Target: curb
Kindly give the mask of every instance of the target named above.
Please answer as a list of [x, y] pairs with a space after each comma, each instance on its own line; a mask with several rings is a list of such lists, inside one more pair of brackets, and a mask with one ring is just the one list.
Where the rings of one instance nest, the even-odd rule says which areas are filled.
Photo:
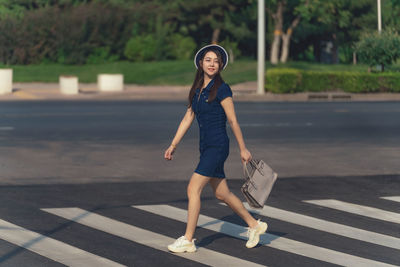
[[[61, 93], [58, 83], [15, 83], [12, 93], [8, 94], [0, 95], [0, 101], [72, 101], [83, 100], [88, 101], [93, 100], [97, 101], [116, 100], [120, 101], [127, 100], [171, 101], [186, 101], [190, 86], [169, 86], [147, 85], [146, 86], [138, 85], [126, 84], [123, 91], [119, 92], [102, 92], [98, 90], [96, 84], [79, 84], [79, 94], [75, 95], [66, 95]], [[381, 93], [359, 94], [340, 92], [303, 93], [283, 94], [275, 94], [267, 92], [263, 95], [256, 94], [256, 82], [246, 82], [248, 83], [236, 84], [231, 87], [234, 95], [235, 101], [262, 102], [332, 102], [373, 101], [400, 101], [400, 93]]]

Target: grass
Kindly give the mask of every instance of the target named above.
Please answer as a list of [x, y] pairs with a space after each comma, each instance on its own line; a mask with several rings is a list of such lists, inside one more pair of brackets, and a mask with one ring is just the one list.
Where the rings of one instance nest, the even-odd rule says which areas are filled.
[[[79, 82], [86, 83], [95, 83], [97, 80], [97, 75], [101, 73], [122, 73], [124, 76], [124, 82], [128, 84], [176, 85], [187, 85], [192, 83], [195, 75], [195, 68], [192, 60], [185, 61], [140, 62], [118, 62], [103, 64], [89, 65], [68, 65], [52, 64], [30, 65], [22, 65], [8, 66], [0, 65], [0, 68], [13, 68], [14, 82], [58, 82], [59, 75], [73, 75], [79, 77]], [[222, 73], [225, 80], [232, 84], [248, 81], [256, 80], [256, 61], [252, 60], [242, 60], [229, 65], [229, 67]]]
[[[0, 65], [0, 68], [12, 68], [14, 71], [14, 82], [58, 82], [59, 75], [76, 75], [81, 83], [95, 83], [97, 80], [97, 75], [101, 73], [122, 73], [126, 84], [163, 85], [188, 85], [192, 83], [195, 73], [195, 68], [191, 60], [185, 61], [140, 62], [128, 62], [124, 61], [111, 63], [91, 65], [69, 65], [51, 64], [29, 65], [22, 65], [8, 66]], [[229, 64], [230, 65], [222, 73], [225, 80], [230, 84], [235, 84], [248, 81], [253, 81], [257, 80], [257, 62], [254, 60], [239, 60]], [[273, 66], [266, 62], [266, 69], [273, 68], [291, 68], [320, 71], [349, 71], [366, 72], [368, 66], [362, 65], [350, 65], [340, 64], [334, 65], [303, 62], [289, 62], [285, 64], [280, 64]], [[386, 69], [392, 71], [400, 71], [400, 64], [398, 64]]]

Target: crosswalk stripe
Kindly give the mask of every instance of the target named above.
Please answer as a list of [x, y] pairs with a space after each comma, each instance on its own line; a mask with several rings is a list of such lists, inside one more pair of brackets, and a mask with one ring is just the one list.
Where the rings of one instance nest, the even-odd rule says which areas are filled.
[[380, 197], [383, 199], [389, 200], [397, 202], [400, 202], [400, 196], [388, 196], [386, 197]]
[[[260, 244], [273, 248], [311, 258], [335, 264], [346, 266], [395, 266], [392, 265], [351, 255], [336, 251], [308, 244], [271, 234], [267, 233], [267, 234], [260, 236]], [[210, 230], [228, 235], [237, 238], [246, 240], [245, 227], [200, 214], [197, 226]], [[187, 211], [182, 209], [166, 205], [136, 205], [132, 207], [156, 214], [162, 216], [183, 222], [186, 222], [187, 215]]]
[[342, 211], [359, 215], [376, 219], [390, 222], [400, 224], [400, 214], [367, 206], [364, 206], [332, 199], [324, 199], [322, 200], [304, 200], [304, 202], [313, 204]]
[[[276, 219], [322, 231], [338, 235], [371, 243], [396, 249], [400, 249], [400, 239], [394, 237], [373, 232], [364, 230], [349, 226], [331, 222], [313, 217], [300, 214], [268, 206], [264, 206], [263, 209], [254, 209], [250, 207], [247, 203], [243, 203], [246, 208], [250, 211], [267, 217]], [[225, 202], [220, 204], [226, 206]]]
[[40, 234], [0, 219], [0, 238], [8, 242], [24, 248], [40, 255], [68, 266], [79, 266], [77, 267], [85, 266], [92, 267], [105, 266], [116, 267], [125, 266], [107, 259], [85, 251], [62, 242]]
[[[149, 247], [166, 252], [168, 252], [166, 246], [174, 241], [174, 239], [163, 235], [159, 234], [131, 225], [91, 212], [78, 208], [47, 208], [49, 209], [41, 209], [47, 212], [95, 229], [136, 242]], [[260, 267], [265, 265], [258, 264], [228, 255], [200, 247], [196, 253], [182, 253], [172, 254], [181, 257], [204, 264], [212, 266], [239, 266]]]

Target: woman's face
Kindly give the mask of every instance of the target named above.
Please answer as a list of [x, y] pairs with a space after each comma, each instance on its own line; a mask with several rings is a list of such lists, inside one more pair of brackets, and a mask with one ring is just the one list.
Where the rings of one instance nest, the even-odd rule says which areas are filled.
[[220, 65], [219, 62], [217, 55], [212, 51], [210, 51], [206, 53], [202, 61], [202, 66], [204, 73], [211, 77], [218, 73]]

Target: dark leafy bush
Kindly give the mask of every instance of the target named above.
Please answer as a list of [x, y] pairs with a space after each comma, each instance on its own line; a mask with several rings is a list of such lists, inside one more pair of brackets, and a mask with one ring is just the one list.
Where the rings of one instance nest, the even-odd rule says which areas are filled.
[[233, 62], [241, 56], [241, 52], [239, 48], [238, 47], [238, 43], [230, 40], [229, 38], [226, 39], [219, 44], [224, 47], [227, 51], [229, 55], [231, 62]]
[[335, 87], [344, 91], [354, 93], [366, 93], [377, 92], [381, 91], [381, 86], [379, 81], [379, 77], [383, 77], [376, 74], [363, 73], [355, 72], [336, 72], [337, 82], [335, 83]]
[[400, 73], [373, 73], [347, 72], [339, 71], [323, 72], [289, 69], [271, 69], [266, 72], [266, 90], [275, 93], [311, 92], [321, 92], [341, 90], [342, 91], [352, 93], [394, 92], [400, 92]]
[[144, 11], [140, 9], [134, 10], [125, 8], [115, 5], [94, 1], [89, 3], [75, 6], [67, 6], [63, 8], [56, 6], [27, 11], [22, 18], [9, 17], [1, 19], [0, 24], [0, 62], [7, 64], [26, 64], [46, 62], [55, 62], [71, 64], [82, 64], [88, 62], [111, 61], [117, 58], [123, 58], [124, 47], [130, 36], [135, 18], [137, 23], [141, 21], [136, 13]]
[[381, 82], [381, 87], [382, 85], [381, 91], [386, 91], [391, 92], [400, 93], [400, 75], [397, 73], [386, 73], [382, 75]]
[[312, 92], [318, 92], [322, 90], [334, 90], [335, 85], [337, 81], [337, 78], [334, 72], [327, 72], [307, 71], [301, 71], [301, 83], [297, 86], [299, 87], [298, 91], [301, 92], [307, 91]]
[[88, 57], [86, 61], [86, 63], [90, 64], [94, 64], [112, 62], [116, 61], [120, 58], [119, 57], [118, 55], [111, 55], [110, 51], [110, 47], [101, 47], [97, 48], [94, 48], [90, 55]]
[[193, 58], [196, 47], [196, 44], [192, 38], [188, 36], [184, 36], [180, 34], [173, 34], [168, 37], [167, 38], [168, 46], [168, 50], [167, 52], [173, 60], [174, 59], [183, 60]]
[[301, 74], [299, 70], [293, 69], [271, 69], [267, 71], [266, 80], [266, 90], [275, 93], [291, 93], [298, 92], [301, 81]]
[[152, 36], [154, 35], [142, 35], [140, 36], [132, 37], [127, 43], [125, 47], [124, 53], [125, 57], [132, 61], [148, 61], [156, 59], [157, 40]]

